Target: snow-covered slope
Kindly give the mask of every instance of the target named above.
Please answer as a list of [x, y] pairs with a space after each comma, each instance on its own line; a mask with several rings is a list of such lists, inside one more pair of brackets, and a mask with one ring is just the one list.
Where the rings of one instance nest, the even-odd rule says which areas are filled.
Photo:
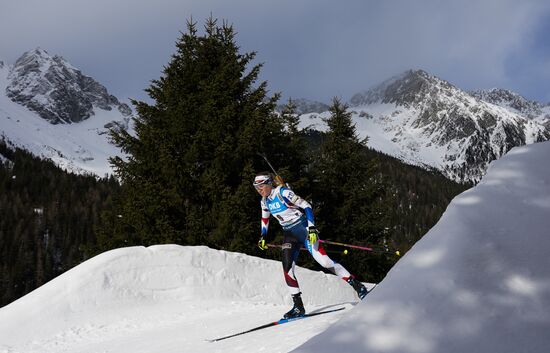
[[[369, 137], [369, 146], [375, 149], [396, 157], [410, 164], [423, 166], [440, 170], [446, 176], [457, 181], [478, 181], [485, 173], [488, 165], [491, 161], [499, 158], [514, 147], [550, 139], [550, 130], [537, 121], [529, 119], [515, 111], [476, 98], [445, 81], [423, 71], [406, 71], [401, 75], [392, 78], [365, 92], [354, 95], [351, 100], [350, 109], [360, 138]], [[328, 111], [320, 114], [306, 114], [301, 117], [301, 127], [311, 126], [315, 129], [325, 130], [326, 126], [321, 119], [329, 117]]]
[[493, 353], [546, 353], [550, 346], [550, 244], [550, 163], [550, 141], [514, 149], [501, 159], [492, 163], [487, 174], [476, 187], [460, 195], [453, 200], [439, 222], [401, 259], [377, 288], [351, 312], [336, 324], [295, 351], [300, 352], [331, 353], [338, 351], [349, 353], [459, 353], [470, 352]]
[[[289, 351], [325, 329], [349, 310], [312, 318], [302, 323], [292, 323], [280, 328], [212, 344], [204, 340], [238, 332], [279, 319], [291, 306], [280, 262], [202, 247], [184, 247], [173, 245], [137, 247], [114, 250], [91, 259], [0, 310], [0, 353], [26, 352], [97, 352], [166, 353], [194, 352], [282, 352]], [[297, 272], [303, 293], [306, 309], [311, 312], [340, 305], [349, 309], [358, 298], [352, 288], [335, 276], [298, 268]]]
[[59, 56], [50, 57], [48, 53], [40, 49], [25, 53], [14, 66], [4, 64], [0, 66], [0, 139], [6, 140], [8, 144], [25, 149], [40, 157], [50, 159], [66, 170], [78, 173], [91, 173], [101, 176], [112, 173], [108, 160], [109, 156], [120, 155], [120, 151], [109, 142], [107, 132], [110, 127], [128, 129], [131, 111], [127, 105], [119, 103], [117, 99], [107, 93], [106, 89], [90, 78], [82, 74]]

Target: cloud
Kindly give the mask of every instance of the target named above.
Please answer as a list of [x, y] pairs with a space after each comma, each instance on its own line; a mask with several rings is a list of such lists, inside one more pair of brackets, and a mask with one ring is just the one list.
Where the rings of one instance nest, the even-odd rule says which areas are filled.
[[[271, 2], [252, 0], [164, 0], [141, 2], [127, 0], [109, 1], [56, 0], [48, 1], [28, 0], [24, 1], [4, 1], [0, 15], [0, 57], [11, 63], [25, 51], [40, 46], [54, 54], [61, 55], [104, 84], [118, 96], [142, 98], [150, 80], [158, 78], [175, 50], [174, 45], [190, 16], [201, 24], [211, 14], [216, 18], [227, 19], [238, 31], [237, 40], [243, 51], [258, 51], [257, 61], [265, 63], [260, 79], [268, 80], [272, 92], [281, 91], [285, 96], [302, 97], [328, 101], [333, 95], [347, 99], [353, 94], [409, 68], [422, 68], [465, 89], [485, 88], [499, 86], [529, 93], [532, 98], [540, 98], [550, 93], [543, 92], [550, 71], [549, 62], [541, 59], [539, 49], [550, 33], [550, 28], [540, 24], [549, 19], [550, 5], [547, 1], [483, 0], [448, 1], [434, 0], [413, 1], [403, 0], [351, 0], [343, 2], [324, 0], [279, 1]], [[524, 68], [522, 63], [535, 64], [539, 75]]]

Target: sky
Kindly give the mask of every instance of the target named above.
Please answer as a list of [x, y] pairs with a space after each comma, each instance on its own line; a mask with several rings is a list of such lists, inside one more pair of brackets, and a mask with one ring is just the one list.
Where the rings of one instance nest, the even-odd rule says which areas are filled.
[[423, 69], [465, 90], [482, 89], [497, 87], [510, 89], [530, 99], [546, 103], [550, 102], [550, 3], [546, 0], [465, 0], [455, 1], [433, 0], [359, 0], [337, 1], [321, 0], [277, 1], [238, 0], [153, 0], [136, 2], [131, 0], [0, 0], [0, 59], [11, 65], [26, 51], [39, 47], [54, 55], [59, 55], [107, 87], [110, 92], [125, 102], [129, 99], [148, 100], [144, 91], [153, 79], [158, 79], [175, 50], [175, 44], [191, 17], [201, 25], [210, 15], [233, 25], [238, 34], [236, 40], [242, 52], [257, 52], [256, 63], [263, 63], [260, 80], [267, 81], [270, 93], [282, 92], [283, 98], [303, 98], [327, 102], [336, 96], [348, 101], [353, 94], [363, 91], [390, 77], [409, 69]]

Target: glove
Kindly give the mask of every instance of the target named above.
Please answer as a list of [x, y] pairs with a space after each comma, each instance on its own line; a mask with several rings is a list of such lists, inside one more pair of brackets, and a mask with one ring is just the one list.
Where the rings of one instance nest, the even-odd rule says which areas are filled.
[[318, 231], [314, 226], [310, 226], [308, 229], [308, 237], [309, 243], [313, 245], [314, 244], [318, 241]]
[[262, 250], [267, 250], [268, 248], [267, 244], [266, 246], [266, 242], [262, 235], [262, 237], [259, 239], [258, 243], [258, 247]]

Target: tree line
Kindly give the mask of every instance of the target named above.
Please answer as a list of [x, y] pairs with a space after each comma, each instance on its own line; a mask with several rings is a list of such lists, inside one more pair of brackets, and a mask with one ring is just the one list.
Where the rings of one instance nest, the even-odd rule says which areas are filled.
[[6, 144], [0, 141], [0, 154], [8, 160], [0, 165], [0, 305], [6, 304], [38, 287], [89, 257], [90, 249], [95, 246], [95, 229], [99, 224], [101, 212], [105, 212], [112, 207], [112, 199], [119, 184], [113, 179], [98, 179], [92, 176], [84, 176], [67, 173], [56, 166], [53, 162], [42, 160], [24, 150], [8, 148]]

